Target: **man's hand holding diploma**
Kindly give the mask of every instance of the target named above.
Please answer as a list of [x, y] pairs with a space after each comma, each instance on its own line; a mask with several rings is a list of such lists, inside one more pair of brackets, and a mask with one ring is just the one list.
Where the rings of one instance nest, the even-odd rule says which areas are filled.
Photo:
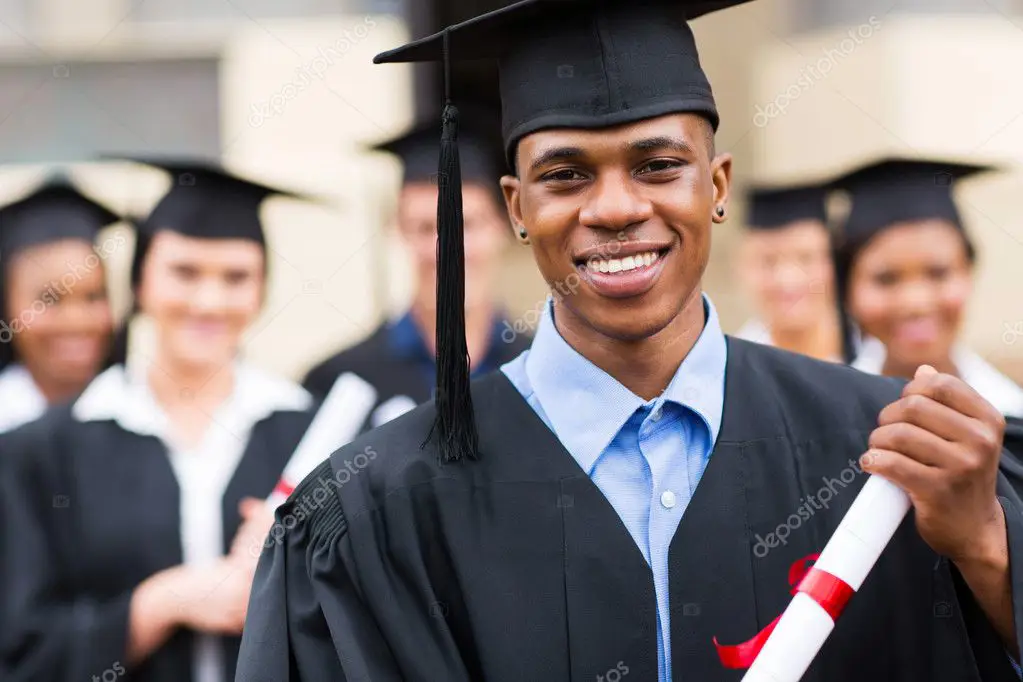
[[918, 532], [933, 550], [954, 563], [979, 604], [1013, 656], [1018, 658], [1011, 594], [1008, 542], [1004, 513], [996, 495], [996, 481], [1006, 419], [964, 381], [922, 365], [897, 401], [880, 412], [879, 425], [869, 439], [870, 450], [860, 461], [865, 471], [888, 479], [907, 493], [913, 506]]

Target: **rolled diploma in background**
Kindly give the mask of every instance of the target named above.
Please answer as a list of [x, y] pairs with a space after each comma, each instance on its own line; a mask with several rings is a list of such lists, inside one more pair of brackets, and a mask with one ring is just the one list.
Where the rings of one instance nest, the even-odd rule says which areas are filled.
[[[814, 565], [814, 569], [824, 571], [842, 580], [857, 592], [910, 509], [910, 501], [905, 492], [887, 480], [875, 475], [871, 475]], [[826, 611], [808, 595], [797, 592], [745, 676], [742, 682], [798, 682], [806, 671], [834, 628], [834, 623]]]
[[267, 500], [267, 504], [274, 509], [286, 500], [295, 486], [335, 451], [355, 438], [376, 401], [377, 394], [374, 387], [353, 373], [344, 373], [337, 379], [284, 469], [280, 481]]

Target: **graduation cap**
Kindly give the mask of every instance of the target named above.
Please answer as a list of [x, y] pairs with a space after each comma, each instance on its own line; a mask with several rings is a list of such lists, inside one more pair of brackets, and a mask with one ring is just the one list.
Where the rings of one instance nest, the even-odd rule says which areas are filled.
[[811, 184], [799, 186], [773, 187], [757, 187], [750, 190], [748, 197], [749, 205], [748, 228], [757, 231], [767, 231], [782, 228], [797, 221], [812, 220], [827, 224], [826, 200], [828, 195], [828, 186]]
[[957, 181], [981, 172], [995, 170], [994, 166], [970, 164], [939, 160], [886, 158], [860, 167], [835, 180], [833, 186], [849, 193], [851, 207], [843, 227], [843, 241], [860, 243], [889, 226], [901, 222], [943, 218], [964, 233], [966, 233], [952, 194]]
[[[372, 146], [372, 150], [390, 153], [400, 158], [403, 164], [403, 184], [416, 183], [433, 183], [437, 181], [438, 163], [442, 133], [441, 116], [425, 119], [403, 134]], [[460, 130], [459, 144], [460, 171], [463, 182], [470, 182], [495, 187], [501, 175], [500, 160], [488, 130], [483, 130], [481, 126], [477, 125], [472, 128]], [[470, 114], [469, 121], [478, 122], [475, 115]], [[500, 127], [493, 120], [493, 129]]]
[[69, 239], [94, 242], [98, 232], [106, 226], [121, 221], [120, 217], [107, 208], [81, 192], [65, 176], [53, 176], [27, 195], [0, 208], [0, 257], [6, 260], [17, 252], [29, 247]]
[[491, 59], [497, 60], [502, 111], [502, 135], [507, 162], [513, 168], [516, 144], [523, 136], [548, 128], [600, 129], [674, 113], [693, 113], [703, 116], [716, 131], [719, 119], [709, 82], [701, 67], [693, 34], [686, 20], [750, 0], [524, 0], [455, 25], [433, 35], [375, 56], [374, 63], [443, 61], [446, 100], [438, 174], [439, 193], [438, 210], [437, 378], [435, 431], [439, 434], [442, 462], [477, 457], [478, 440], [469, 388], [469, 361], [464, 329], [464, 257], [457, 111], [451, 100], [450, 60]]
[[151, 236], [160, 230], [170, 230], [189, 237], [219, 239], [242, 238], [265, 244], [265, 235], [259, 213], [262, 202], [273, 195], [309, 201], [307, 196], [283, 189], [271, 187], [233, 174], [216, 162], [200, 159], [184, 158], [128, 156], [124, 157], [112, 157], [145, 165], [165, 171], [173, 177], [171, 187], [144, 220], [136, 222], [140, 233]]

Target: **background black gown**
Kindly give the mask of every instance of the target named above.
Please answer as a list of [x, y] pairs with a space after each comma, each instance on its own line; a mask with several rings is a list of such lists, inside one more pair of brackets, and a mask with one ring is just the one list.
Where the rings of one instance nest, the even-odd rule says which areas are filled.
[[[353, 372], [372, 385], [377, 390], [377, 400], [367, 419], [363, 431], [373, 427], [373, 413], [382, 405], [393, 399], [405, 396], [417, 405], [430, 401], [435, 383], [435, 368], [432, 357], [424, 357], [427, 352], [421, 341], [417, 344], [405, 344], [406, 348], [399, 350], [394, 348], [390, 325], [386, 324], [377, 328], [370, 337], [350, 348], [340, 352], [320, 363], [309, 371], [303, 381], [303, 387], [319, 399], [324, 398], [340, 375], [346, 372]], [[512, 360], [529, 347], [532, 338], [524, 334], [517, 334], [507, 343], [501, 337], [502, 324], [495, 324], [495, 332], [486, 356], [474, 374], [485, 374]]]
[[[446, 681], [593, 681], [615, 670], [624, 680], [657, 680], [655, 597], [651, 571], [614, 509], [502, 373], [496, 373], [473, 384], [481, 441], [480, 462], [439, 466], [435, 447], [420, 448], [433, 420], [433, 405], [426, 405], [345, 446], [302, 483], [277, 515], [290, 532], [260, 558], [239, 664], [237, 682]], [[708, 465], [674, 537], [669, 555], [673, 677], [680, 681], [740, 680], [745, 671], [723, 669], [712, 641], [732, 644], [747, 640], [779, 615], [791, 599], [788, 575], [791, 564], [822, 549], [867, 477], [856, 467], [881, 408], [899, 396], [900, 383], [730, 338], [723, 424]], [[950, 565], [923, 542], [909, 518], [840, 618], [829, 641], [804, 679], [808, 682], [956, 682], [1016, 679], [1000, 642]], [[1018, 462], [1006, 451], [997, 490], [1008, 523], [1016, 622], [1023, 624], [1023, 503], [1015, 489], [1023, 480]], [[756, 544], [787, 523], [786, 540], [763, 553]], [[825, 487], [832, 491], [826, 506], [806, 507], [808, 494], [823, 503]]]
[[[164, 445], [157, 438], [126, 431], [113, 421], [76, 422], [69, 406], [52, 409], [40, 420], [0, 437], [0, 655], [0, 669], [8, 668], [2, 682], [79, 682], [116, 677], [123, 682], [189, 682], [193, 676], [193, 634], [182, 629], [134, 671], [124, 674], [130, 598], [133, 589], [152, 574], [182, 563], [178, 484]], [[279, 411], [257, 423], [222, 499], [224, 552], [240, 527], [239, 502], [243, 497], [266, 497], [275, 486], [283, 468], [311, 420], [311, 413]], [[226, 681], [233, 678], [240, 638], [223, 638]]]

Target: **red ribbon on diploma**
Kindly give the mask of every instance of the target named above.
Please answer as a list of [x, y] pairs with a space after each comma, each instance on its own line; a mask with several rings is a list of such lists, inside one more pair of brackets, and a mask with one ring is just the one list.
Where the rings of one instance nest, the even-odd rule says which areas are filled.
[[[834, 621], [841, 613], [854, 592], [848, 584], [830, 573], [814, 568], [810, 564], [819, 558], [819, 553], [800, 558], [790, 566], [788, 578], [792, 594], [803, 593], [808, 595], [824, 609]], [[780, 615], [750, 640], [736, 645], [720, 645], [715, 637], [713, 641], [720, 659], [724, 667], [732, 669], [745, 669], [751, 666], [780, 619]]]
[[292, 485], [281, 479], [274, 488], [273, 493], [278, 493], [286, 498], [292, 496], [290, 495], [294, 492], [295, 486]]

